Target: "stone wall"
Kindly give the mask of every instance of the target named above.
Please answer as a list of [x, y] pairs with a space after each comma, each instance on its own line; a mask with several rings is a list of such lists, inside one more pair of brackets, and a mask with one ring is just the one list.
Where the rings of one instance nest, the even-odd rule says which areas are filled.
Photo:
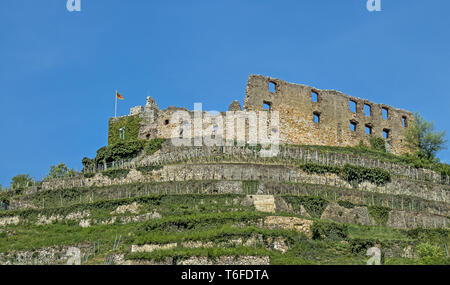
[[[277, 154], [269, 159], [261, 156], [260, 152], [251, 147], [241, 146], [213, 147], [176, 147], [167, 142], [157, 155], [142, 158], [140, 165], [157, 164], [164, 165], [178, 163], [207, 162], [224, 162], [272, 164], [293, 165], [310, 162], [322, 165], [335, 166], [341, 167], [347, 164], [369, 168], [379, 168], [388, 171], [392, 174], [413, 180], [418, 180], [450, 185], [450, 181], [449, 177], [443, 177], [438, 173], [429, 169], [417, 168], [402, 164], [383, 161], [358, 155], [347, 154], [330, 151], [313, 150], [306, 147], [294, 146], [280, 146]], [[135, 167], [133, 164], [128, 167]]]
[[[280, 115], [280, 135], [281, 143], [338, 146], [356, 146], [361, 140], [368, 145], [370, 137], [383, 137], [383, 131], [387, 132], [391, 151], [396, 154], [411, 152], [405, 145], [404, 131], [414, 123], [414, 117], [411, 112], [385, 105], [374, 103], [364, 99], [349, 96], [335, 90], [321, 90], [308, 86], [289, 83], [279, 79], [257, 75], [249, 75], [244, 103], [244, 111], [256, 111], [271, 110], [278, 111]], [[180, 135], [181, 128], [194, 126], [200, 128], [194, 121], [194, 113], [184, 108], [170, 107], [164, 110], [159, 110], [154, 98], [148, 97], [145, 109], [140, 106], [133, 107], [130, 111], [130, 115], [140, 115], [143, 120], [138, 137], [145, 140], [157, 137], [169, 138]], [[224, 137], [228, 126], [215, 122], [203, 122], [201, 129], [206, 130], [216, 124], [222, 129]], [[173, 115], [178, 110], [188, 111], [188, 118], [174, 120]], [[248, 122], [243, 126], [246, 130], [246, 141], [253, 137], [251, 132], [257, 131], [248, 127]], [[234, 100], [228, 110], [240, 112], [241, 106]], [[350, 101], [356, 105], [354, 112], [350, 109]], [[364, 107], [370, 107], [370, 114], [365, 114]], [[313, 121], [314, 114], [320, 118], [318, 122]], [[274, 91], [269, 90], [269, 84], [274, 84]], [[366, 127], [371, 128], [371, 134], [366, 134]], [[387, 111], [387, 117], [382, 117], [383, 109]], [[193, 128], [190, 128], [191, 137], [195, 137]], [[351, 130], [351, 125], [355, 125], [355, 131]], [[313, 97], [317, 97], [317, 101], [313, 101]], [[185, 120], [189, 121], [189, 125], [185, 124]], [[201, 116], [207, 116], [204, 111]], [[239, 128], [236, 124], [233, 128]]]
[[[390, 210], [389, 217], [386, 226], [392, 228], [401, 229], [424, 228], [448, 228], [450, 221], [448, 217], [444, 216], [429, 214], [421, 212], [398, 210]], [[367, 207], [356, 207], [349, 209], [340, 206], [336, 203], [330, 203], [325, 210], [320, 219], [326, 219], [349, 224], [359, 224], [373, 226], [377, 225], [374, 219], [369, 215]]]
[[[265, 103], [272, 109], [280, 112], [280, 129], [283, 142], [294, 144], [341, 146], [356, 146], [360, 140], [369, 145], [370, 136], [382, 137], [384, 129], [388, 131], [391, 143], [392, 153], [401, 154], [409, 151], [404, 145], [404, 130], [410, 125], [414, 123], [413, 113], [382, 104], [377, 104], [364, 99], [349, 96], [335, 90], [321, 90], [308, 86], [289, 83], [278, 79], [256, 75], [251, 75], [248, 80], [244, 110], [262, 110]], [[364, 115], [364, 105], [371, 106], [371, 116]], [[350, 110], [350, 101], [356, 102], [356, 113]], [[365, 134], [365, 126], [370, 126], [372, 130], [372, 135]], [[382, 117], [382, 108], [388, 110], [387, 120]], [[317, 114], [320, 118], [318, 123], [313, 122], [313, 114]], [[275, 84], [275, 92], [269, 91], [269, 84]], [[356, 130], [352, 131], [350, 127], [351, 122], [356, 124]], [[317, 101], [313, 102], [313, 96], [317, 96]], [[403, 127], [403, 119], [407, 123]]]
[[[42, 191], [78, 187], [100, 187], [112, 185], [118, 185], [134, 183], [142, 183], [176, 181], [189, 181], [220, 180], [231, 181], [254, 180], [268, 182], [274, 181], [277, 182], [298, 183], [315, 184], [331, 186], [347, 189], [353, 189], [353, 185], [334, 174], [320, 175], [307, 173], [294, 166], [277, 165], [225, 163], [206, 163], [202, 164], [190, 164], [166, 165], [162, 169], [151, 172], [150, 174], [144, 175], [134, 169], [124, 178], [111, 179], [98, 173], [92, 178], [76, 178], [68, 180], [61, 179], [43, 182]], [[448, 203], [450, 200], [450, 193], [448, 185], [433, 184], [428, 182], [412, 181], [405, 179], [393, 177], [391, 182], [387, 183], [383, 186], [379, 186], [366, 182], [361, 183], [357, 188], [368, 192], [408, 196], [428, 200]]]
[[[25, 251], [12, 251], [4, 253], [0, 253], [0, 264], [3, 265], [66, 265], [71, 257], [69, 253], [69, 248], [72, 246], [57, 246], [53, 247], [50, 247], [33, 250]], [[80, 249], [81, 256], [82, 258], [86, 255], [92, 250], [90, 244], [77, 244], [76, 247]]]
[[[251, 187], [246, 187], [242, 181], [230, 180], [196, 180], [156, 182], [133, 184], [118, 184], [96, 188], [84, 188], [78, 196], [61, 201], [59, 192], [53, 194], [53, 201], [40, 198], [40, 193], [22, 196], [10, 200], [10, 210], [49, 207], [59, 207], [81, 202], [94, 202], [100, 200], [120, 199], [127, 197], [138, 197], [153, 194], [226, 194], [232, 193], [249, 195], [256, 194], [281, 195], [316, 196], [333, 201], [344, 200], [357, 204], [382, 206], [394, 209], [414, 211], [443, 216], [450, 216], [450, 208], [448, 203], [424, 199], [419, 197], [409, 196], [400, 194], [384, 193], [363, 189], [342, 188], [335, 186], [320, 184], [326, 181], [323, 177], [318, 176], [312, 178], [313, 184], [277, 181], [264, 182], [260, 180], [258, 189]], [[65, 191], [61, 190], [47, 190], [49, 191]]]

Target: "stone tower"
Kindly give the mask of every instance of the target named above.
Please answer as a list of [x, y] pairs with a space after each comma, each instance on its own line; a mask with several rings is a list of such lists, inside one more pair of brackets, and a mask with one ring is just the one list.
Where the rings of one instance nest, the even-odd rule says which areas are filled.
[[142, 121], [140, 126], [139, 135], [139, 139], [152, 139], [156, 138], [158, 133], [157, 120], [158, 116], [159, 108], [156, 102], [152, 97], [148, 96], [144, 111], [142, 115]]

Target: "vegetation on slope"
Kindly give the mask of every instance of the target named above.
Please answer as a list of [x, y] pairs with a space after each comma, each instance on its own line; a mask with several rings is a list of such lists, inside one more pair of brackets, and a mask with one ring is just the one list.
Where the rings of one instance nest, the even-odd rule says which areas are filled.
[[343, 167], [323, 165], [309, 162], [299, 165], [299, 168], [308, 173], [314, 173], [318, 174], [333, 173], [338, 175], [348, 182], [355, 185], [365, 181], [378, 185], [383, 185], [391, 180], [391, 175], [388, 171], [378, 168], [367, 168], [359, 166], [355, 166], [347, 164]]
[[97, 150], [97, 154], [94, 159], [90, 159], [86, 157], [82, 159], [82, 163], [85, 168], [87, 168], [106, 163], [117, 162], [124, 160], [131, 159], [137, 157], [144, 150], [146, 155], [151, 155], [160, 149], [165, 141], [165, 139], [157, 138], [158, 139], [146, 140], [134, 140], [120, 141], [101, 148]]
[[[125, 216], [139, 215], [156, 210], [163, 218], [126, 224], [117, 222], [110, 224], [94, 224], [87, 228], [81, 228], [78, 221], [61, 221], [46, 225], [22, 224], [5, 226], [4, 231], [0, 232], [0, 252], [10, 252], [16, 250], [32, 250], [48, 247], [65, 245], [70, 246], [101, 242], [97, 259], [91, 259], [90, 263], [102, 263], [108, 254], [112, 252], [114, 243], [118, 236], [122, 237], [122, 243], [113, 251], [126, 254], [127, 259], [141, 259], [163, 260], [167, 257], [179, 261], [192, 256], [205, 256], [209, 257], [253, 255], [270, 257], [271, 264], [363, 264], [367, 261], [366, 250], [373, 246], [381, 246], [383, 252], [394, 251], [396, 255], [383, 257], [383, 263], [388, 264], [449, 264], [444, 250], [450, 240], [448, 229], [431, 229], [397, 230], [384, 227], [350, 225], [315, 219], [312, 227], [313, 239], [308, 238], [302, 233], [290, 230], [261, 228], [260, 220], [267, 216], [275, 214], [258, 212], [251, 206], [243, 206], [235, 202], [243, 195], [152, 195], [144, 197], [101, 201], [94, 203], [82, 203], [68, 207], [17, 211], [7, 211], [23, 218], [35, 219], [39, 216], [63, 215], [88, 210], [90, 219], [107, 219], [111, 217], [111, 212], [121, 205], [128, 205], [134, 202], [140, 205], [138, 214], [126, 213], [120, 215]], [[131, 245], [163, 244], [176, 243], [177, 247], [167, 250], [159, 250], [149, 253], [130, 253]], [[311, 212], [319, 214], [324, 201], [307, 198], [293, 202], [309, 208]], [[288, 247], [286, 254], [268, 247], [265, 241], [282, 237]], [[182, 244], [188, 241], [212, 242], [212, 246], [207, 248], [185, 248]], [[409, 245], [414, 246], [417, 258], [401, 258], [402, 250]], [[245, 246], [246, 241], [256, 237], [257, 242]], [[242, 239], [241, 244], [234, 244], [229, 241]], [[276, 215], [296, 215], [277, 213]]]

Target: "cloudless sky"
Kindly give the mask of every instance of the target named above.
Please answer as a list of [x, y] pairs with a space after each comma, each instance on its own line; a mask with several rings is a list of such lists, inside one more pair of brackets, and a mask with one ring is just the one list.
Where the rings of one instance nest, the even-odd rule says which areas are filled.
[[[108, 118], [114, 115], [114, 90], [118, 89], [126, 99], [119, 103], [119, 115], [125, 115], [133, 105], [144, 105], [147, 94], [155, 98], [161, 109], [173, 105], [193, 109], [193, 102], [203, 102], [203, 110], [226, 110], [233, 99], [243, 102], [247, 78], [251, 74], [261, 74], [323, 89], [335, 89], [350, 95], [420, 113], [427, 119], [433, 121], [438, 130], [449, 130], [450, 96], [449, 88], [450, 64], [450, 0], [382, 0], [382, 12], [368, 12], [365, 0], [203, 0], [132, 0], [81, 0], [82, 12], [67, 12], [65, 0], [0, 0], [0, 184], [8, 185], [12, 176], [26, 172], [40, 180], [52, 165], [62, 162], [80, 171], [83, 156], [94, 157], [97, 149], [107, 144]], [[450, 162], [450, 150], [439, 152], [441, 161]]]

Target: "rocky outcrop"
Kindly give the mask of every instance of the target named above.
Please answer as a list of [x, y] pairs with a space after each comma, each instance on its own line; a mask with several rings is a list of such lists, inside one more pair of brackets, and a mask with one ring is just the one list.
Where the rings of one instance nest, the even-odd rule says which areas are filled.
[[16, 225], [19, 224], [20, 220], [21, 219], [17, 216], [14, 216], [10, 217], [6, 217], [0, 218], [0, 226], [12, 225]]
[[177, 265], [239, 265], [243, 266], [254, 265], [270, 265], [270, 258], [267, 256], [236, 256], [238, 257], [230, 256], [221, 256], [213, 258], [204, 257], [203, 255], [199, 257], [191, 257], [187, 259], [180, 261]]
[[133, 204], [127, 205], [118, 206], [116, 210], [112, 211], [110, 214], [112, 215], [123, 214], [127, 212], [129, 212], [133, 214], [138, 214], [139, 212], [139, 205], [135, 202], [131, 203]]
[[147, 244], [139, 246], [137, 245], [132, 245], [131, 251], [132, 253], [141, 252], [145, 252], [149, 253], [154, 251], [157, 250], [166, 250], [171, 249], [177, 247], [177, 243], [170, 243], [168, 244], [162, 244], [164, 245], [156, 244]]
[[267, 216], [263, 222], [263, 226], [270, 229], [274, 229], [293, 230], [303, 233], [309, 237], [312, 237], [311, 227], [314, 221], [295, 217], [272, 216]]

